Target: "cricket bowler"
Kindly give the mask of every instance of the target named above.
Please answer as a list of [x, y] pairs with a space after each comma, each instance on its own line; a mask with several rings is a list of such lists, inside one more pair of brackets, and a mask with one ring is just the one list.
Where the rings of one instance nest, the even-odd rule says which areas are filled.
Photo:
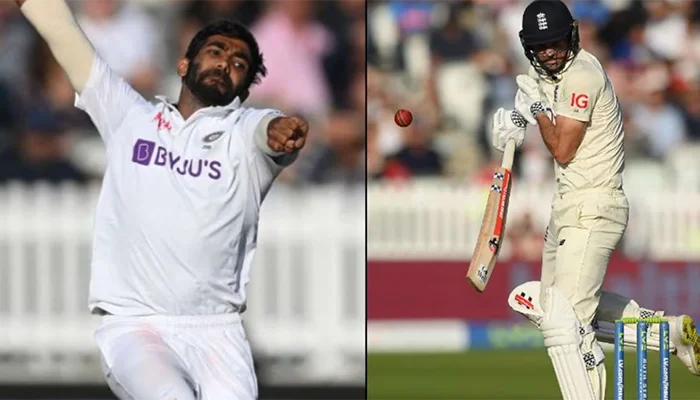
[[76, 91], [76, 106], [89, 114], [105, 144], [107, 164], [95, 215], [88, 307], [92, 313], [103, 316], [94, 336], [100, 352], [105, 376], [112, 391], [122, 400], [189, 400], [256, 399], [258, 391], [250, 347], [240, 318], [246, 307], [246, 289], [257, 244], [258, 223], [261, 204], [277, 175], [295, 160], [306, 139], [309, 124], [302, 118], [289, 117], [274, 109], [250, 109], [242, 106], [252, 88], [267, 72], [255, 38], [243, 25], [228, 21], [213, 22], [197, 33], [176, 66], [183, 85], [176, 104], [160, 96], [152, 103], [142, 97], [101, 59], [76, 22], [64, 0], [15, 0], [23, 13], [46, 42]]
[[[553, 364], [564, 400], [595, 400], [604, 398], [606, 380], [603, 351], [598, 341], [614, 343], [614, 321], [622, 317], [664, 316], [664, 312], [641, 308], [634, 300], [601, 290], [611, 254], [620, 242], [628, 222], [628, 201], [623, 188], [622, 174], [624, 169], [623, 122], [620, 105], [611, 82], [598, 60], [579, 46], [578, 25], [565, 4], [558, 0], [536, 0], [528, 5], [523, 16], [520, 37], [525, 54], [531, 64], [528, 74], [517, 76], [517, 91], [514, 110], [499, 109], [494, 117], [493, 144], [498, 149], [503, 149], [507, 140], [512, 139], [519, 145], [523, 143], [526, 123], [537, 125], [546, 147], [553, 156], [557, 189], [551, 208], [551, 218], [546, 231], [540, 282], [528, 282], [515, 288], [508, 299], [512, 308], [532, 321], [543, 333], [545, 346]], [[694, 375], [700, 375], [700, 341], [693, 321], [688, 315], [669, 316], [671, 349]], [[658, 324], [649, 329], [648, 348], [659, 350]], [[633, 326], [624, 335], [625, 344], [636, 346], [636, 334]]]

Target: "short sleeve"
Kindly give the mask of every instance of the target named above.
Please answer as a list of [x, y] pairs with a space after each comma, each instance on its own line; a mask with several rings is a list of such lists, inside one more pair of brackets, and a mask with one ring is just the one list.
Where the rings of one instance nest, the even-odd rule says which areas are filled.
[[291, 161], [296, 157], [296, 153], [279, 156], [286, 159], [274, 158], [264, 152], [255, 142], [254, 136], [257, 129], [266, 129], [266, 126], [262, 127], [261, 124], [268, 124], [272, 117], [282, 117], [286, 115], [279, 110], [271, 109], [246, 109], [240, 121], [242, 131], [244, 135], [247, 148], [249, 155], [252, 160], [253, 173], [257, 180], [262, 193], [266, 193], [274, 180]]
[[555, 114], [584, 122], [590, 121], [593, 108], [597, 100], [599, 95], [604, 90], [605, 82], [603, 75], [599, 71], [586, 69], [577, 69], [568, 72], [562, 86], [562, 94], [555, 105]]
[[87, 113], [95, 125], [105, 144], [109, 144], [111, 138], [125, 120], [128, 114], [135, 106], [148, 103], [143, 97], [130, 86], [128, 82], [111, 69], [97, 54], [94, 59], [88, 82], [82, 92], [76, 95], [75, 106]]

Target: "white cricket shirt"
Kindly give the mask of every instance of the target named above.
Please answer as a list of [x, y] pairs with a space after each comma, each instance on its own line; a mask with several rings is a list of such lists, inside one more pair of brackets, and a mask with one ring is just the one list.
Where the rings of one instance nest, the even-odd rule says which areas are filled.
[[281, 112], [269, 109], [259, 110], [242, 108], [238, 99], [228, 106], [202, 108], [185, 121], [177, 110], [162, 98], [154, 105], [143, 98], [96, 56], [86, 88], [76, 99], [76, 106], [88, 113], [106, 144], [106, 169], [96, 210], [88, 306], [92, 312], [99, 308], [116, 315], [126, 316], [158, 314], [171, 315], [196, 315], [241, 312], [245, 306], [247, 284], [256, 247], [257, 226], [261, 204], [274, 179], [283, 168], [254, 144], [254, 132], [263, 117]]
[[622, 175], [624, 168], [624, 149], [623, 145], [624, 133], [622, 112], [613, 85], [600, 63], [594, 56], [584, 50], [582, 49], [564, 72], [560, 80], [554, 82], [540, 78], [531, 66], [528, 74], [539, 81], [539, 86], [551, 106], [554, 116], [560, 115], [587, 123], [583, 139], [572, 161], [564, 166], [554, 162], [558, 194], [587, 189], [601, 188], [622, 189]]

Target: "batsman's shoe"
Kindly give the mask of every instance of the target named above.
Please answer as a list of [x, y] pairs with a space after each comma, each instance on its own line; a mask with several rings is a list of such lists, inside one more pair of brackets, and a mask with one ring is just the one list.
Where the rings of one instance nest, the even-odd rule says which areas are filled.
[[670, 333], [670, 340], [675, 348], [675, 353], [692, 374], [700, 377], [700, 338], [693, 319], [689, 316], [685, 315], [675, 316], [671, 316], [667, 317], [669, 321]]

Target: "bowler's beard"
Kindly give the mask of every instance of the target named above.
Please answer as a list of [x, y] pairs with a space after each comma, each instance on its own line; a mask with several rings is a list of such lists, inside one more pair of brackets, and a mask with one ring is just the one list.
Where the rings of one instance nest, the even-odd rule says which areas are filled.
[[[199, 64], [194, 62], [189, 65], [187, 73], [184, 78], [184, 83], [196, 99], [205, 107], [212, 106], [224, 106], [230, 104], [238, 95], [236, 88], [229, 75], [222, 71], [217, 69], [212, 69], [200, 72]], [[205, 79], [212, 76], [219, 78], [224, 82], [205, 83]]]

